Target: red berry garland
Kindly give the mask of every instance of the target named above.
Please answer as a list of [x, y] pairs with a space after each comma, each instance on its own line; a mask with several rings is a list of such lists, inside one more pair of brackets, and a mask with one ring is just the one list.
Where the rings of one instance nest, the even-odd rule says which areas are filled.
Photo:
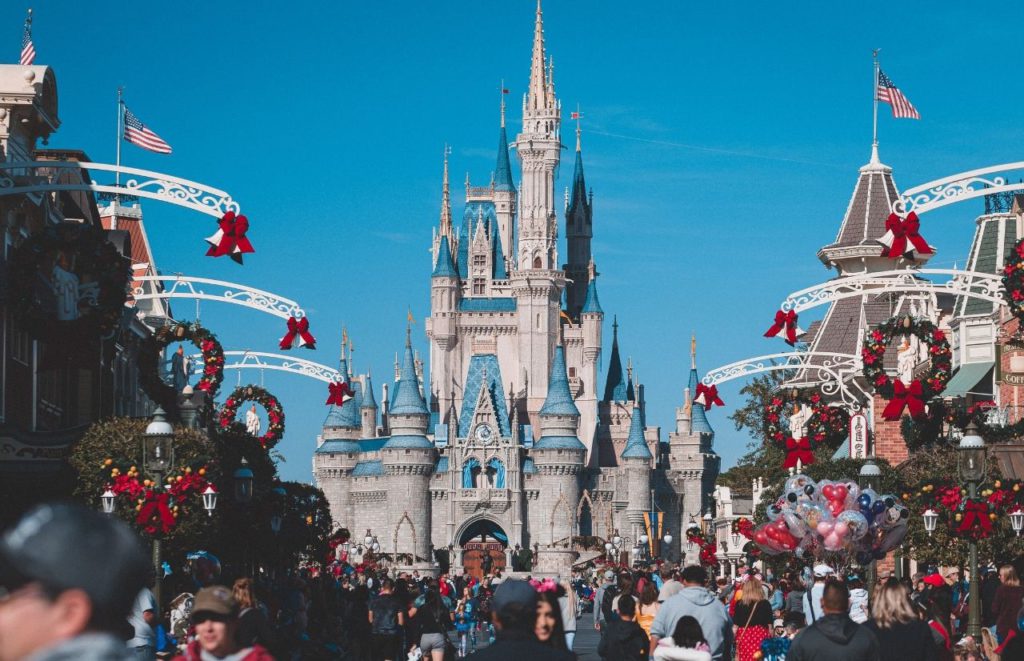
[[1024, 239], [1018, 240], [1008, 256], [1004, 267], [1003, 278], [1003, 294], [1012, 315], [1019, 321], [1024, 322]]
[[774, 395], [764, 409], [763, 425], [766, 438], [785, 449], [787, 439], [792, 435], [792, 431], [787, 432], [782, 423], [787, 405], [807, 405], [813, 412], [807, 424], [807, 438], [814, 448], [823, 446], [835, 449], [848, 435], [849, 413], [844, 409], [828, 405], [820, 393], [810, 390], [795, 389]]
[[258, 440], [263, 448], [267, 450], [274, 447], [283, 437], [285, 416], [280, 403], [269, 391], [256, 385], [240, 386], [229, 396], [219, 414], [219, 428], [225, 430], [235, 426], [245, 432], [245, 427], [235, 419], [242, 402], [250, 401], [254, 402], [262, 406], [266, 411], [268, 419], [268, 429]]
[[[893, 420], [899, 419], [904, 406], [909, 407], [912, 417], [919, 417], [924, 414], [923, 403], [943, 392], [951, 375], [951, 351], [944, 333], [929, 320], [906, 316], [892, 318], [866, 334], [862, 350], [863, 374], [878, 394], [891, 401], [883, 414], [886, 419]], [[923, 380], [916, 379], [907, 385], [885, 373], [884, 358], [887, 347], [897, 335], [913, 335], [928, 345], [930, 358], [930, 371]]]
[[211, 400], [215, 397], [223, 379], [224, 361], [224, 350], [213, 333], [197, 324], [181, 323], [176, 325], [161, 327], [143, 343], [139, 353], [138, 363], [140, 374], [140, 385], [149, 397], [169, 412], [177, 409], [177, 392], [160, 378], [158, 367], [161, 351], [175, 341], [188, 341], [201, 350], [203, 365], [202, 375], [194, 388], [206, 392]]

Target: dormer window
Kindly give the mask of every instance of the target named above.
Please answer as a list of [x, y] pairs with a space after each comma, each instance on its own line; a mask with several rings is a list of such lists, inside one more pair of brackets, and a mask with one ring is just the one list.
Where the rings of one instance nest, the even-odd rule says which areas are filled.
[[481, 296], [486, 294], [486, 282], [484, 278], [474, 278], [472, 287], [473, 295]]

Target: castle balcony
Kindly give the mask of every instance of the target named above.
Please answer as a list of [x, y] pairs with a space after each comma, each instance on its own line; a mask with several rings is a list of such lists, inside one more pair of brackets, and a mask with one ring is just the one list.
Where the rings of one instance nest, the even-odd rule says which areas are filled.
[[512, 501], [512, 493], [510, 489], [485, 488], [463, 488], [456, 491], [456, 502], [462, 511], [467, 513], [477, 511], [491, 511], [497, 513], [503, 513], [511, 507]]

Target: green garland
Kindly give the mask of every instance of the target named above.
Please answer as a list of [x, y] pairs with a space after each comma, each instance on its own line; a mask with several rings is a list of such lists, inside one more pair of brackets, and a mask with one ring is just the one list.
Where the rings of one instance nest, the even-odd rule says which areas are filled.
[[210, 331], [197, 324], [183, 322], [172, 326], [165, 326], [160, 328], [151, 336], [145, 340], [139, 352], [138, 361], [140, 386], [150, 399], [159, 404], [167, 411], [177, 410], [177, 394], [172, 386], [165, 383], [159, 376], [159, 363], [162, 351], [174, 341], [189, 341], [202, 351], [203, 365], [203, 372], [195, 388], [206, 392], [212, 402], [223, 380], [224, 360], [224, 351], [216, 336]]
[[789, 435], [781, 424], [785, 407], [794, 404], [804, 404], [813, 410], [807, 425], [807, 435], [814, 448], [823, 446], [835, 450], [848, 435], [849, 413], [844, 409], [828, 405], [819, 392], [813, 390], [794, 389], [774, 395], [764, 407], [763, 423], [765, 437], [784, 449], [786, 440]]
[[283, 437], [285, 426], [285, 419], [284, 412], [279, 400], [264, 388], [255, 385], [239, 386], [227, 399], [219, 415], [219, 427], [223, 430], [236, 426], [238, 433], [247, 433], [246, 427], [235, 419], [241, 404], [246, 401], [251, 401], [259, 404], [266, 410], [268, 418], [268, 428], [265, 434], [258, 439], [263, 449], [268, 450], [274, 447]]
[[1019, 321], [1024, 321], [1024, 238], [1018, 240], [1010, 253], [1004, 266], [1003, 285], [1003, 295], [1012, 315]]
[[913, 335], [928, 345], [931, 362], [929, 374], [921, 381], [922, 393], [921, 400], [926, 401], [942, 393], [951, 375], [951, 351], [944, 333], [929, 320], [907, 316], [891, 318], [868, 333], [865, 338], [862, 350], [863, 368], [863, 375], [880, 395], [886, 399], [892, 399], [894, 395], [894, 382], [884, 370], [884, 357], [888, 344], [898, 335]]
[[[120, 253], [107, 239], [106, 234], [98, 228], [78, 223], [63, 223], [37, 232], [25, 240], [13, 251], [9, 266], [11, 304], [15, 313], [21, 320], [23, 328], [36, 338], [49, 342], [67, 343], [70, 338], [77, 340], [105, 335], [120, 323], [131, 277], [131, 260]], [[60, 253], [73, 256], [76, 275], [89, 277], [93, 281], [84, 283], [95, 290], [95, 300], [74, 320], [60, 321], [42, 308], [38, 295], [47, 275], [41, 273], [44, 260]]]

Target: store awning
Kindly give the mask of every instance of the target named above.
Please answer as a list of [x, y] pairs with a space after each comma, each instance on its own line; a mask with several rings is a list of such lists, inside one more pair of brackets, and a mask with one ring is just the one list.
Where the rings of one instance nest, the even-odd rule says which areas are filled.
[[994, 366], [994, 361], [964, 364], [951, 378], [941, 396], [945, 398], [962, 397], [968, 394], [991, 397], [992, 391], [991, 372]]

